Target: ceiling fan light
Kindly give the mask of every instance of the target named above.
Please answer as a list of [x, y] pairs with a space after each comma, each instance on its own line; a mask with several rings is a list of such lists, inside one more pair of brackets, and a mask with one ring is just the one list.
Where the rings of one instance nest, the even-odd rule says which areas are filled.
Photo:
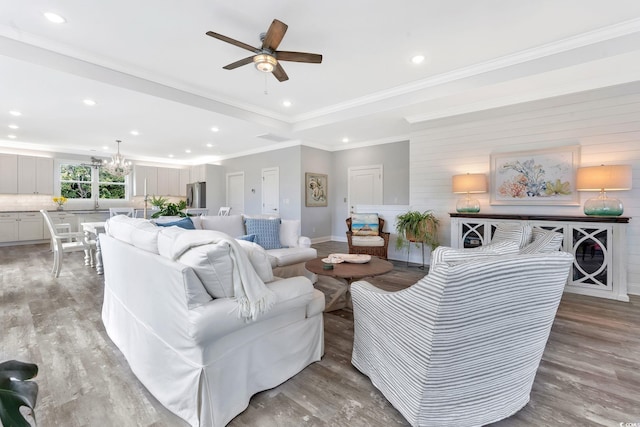
[[263, 72], [268, 73], [272, 72], [274, 68], [277, 64], [277, 60], [273, 56], [265, 54], [259, 54], [253, 57], [253, 61], [255, 66], [258, 70]]

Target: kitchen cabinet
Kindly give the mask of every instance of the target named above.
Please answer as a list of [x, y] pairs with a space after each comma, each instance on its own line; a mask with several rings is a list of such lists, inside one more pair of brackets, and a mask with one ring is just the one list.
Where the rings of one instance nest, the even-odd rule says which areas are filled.
[[206, 165], [204, 164], [202, 165], [191, 166], [191, 170], [190, 183], [199, 182], [206, 182]]
[[158, 176], [156, 167], [136, 165], [134, 168], [133, 196], [145, 196], [144, 191], [145, 179], [147, 184], [147, 193], [149, 196], [160, 195], [158, 191]]
[[18, 191], [18, 156], [13, 154], [0, 154], [0, 194], [16, 194]]
[[147, 180], [147, 194], [150, 196], [186, 196], [186, 186], [189, 176], [189, 169], [168, 168], [148, 166], [135, 166], [134, 171], [133, 196], [144, 196], [144, 181]]
[[184, 197], [186, 197], [186, 187], [190, 182], [190, 170], [188, 169], [179, 169], [179, 190], [178, 195]]
[[44, 239], [43, 228], [43, 216], [38, 212], [24, 212], [20, 213], [0, 213], [0, 242], [38, 241]]
[[474, 247], [490, 243], [498, 223], [527, 223], [533, 226], [562, 233], [564, 237], [561, 250], [571, 253], [574, 257], [574, 263], [564, 291], [624, 301], [629, 301], [627, 290], [626, 229], [629, 218], [625, 217], [549, 216], [538, 215], [534, 216], [517, 215], [467, 214], [451, 213], [451, 239], [453, 247], [464, 248]]
[[49, 158], [26, 156], [18, 156], [17, 178], [18, 180], [18, 194], [53, 194], [53, 159]]

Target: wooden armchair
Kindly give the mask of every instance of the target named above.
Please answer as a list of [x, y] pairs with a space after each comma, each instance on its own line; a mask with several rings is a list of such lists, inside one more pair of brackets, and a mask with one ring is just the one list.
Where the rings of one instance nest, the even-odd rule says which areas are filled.
[[387, 256], [390, 234], [390, 233], [382, 231], [385, 223], [384, 219], [378, 217], [379, 229], [379, 236], [382, 240], [382, 242], [378, 239], [370, 239], [373, 240], [377, 240], [377, 242], [372, 242], [373, 245], [367, 246], [366, 242], [368, 237], [374, 237], [372, 236], [354, 236], [352, 232], [352, 219], [347, 217], [346, 222], [348, 229], [346, 233], [348, 244], [350, 254], [366, 254], [387, 260]]

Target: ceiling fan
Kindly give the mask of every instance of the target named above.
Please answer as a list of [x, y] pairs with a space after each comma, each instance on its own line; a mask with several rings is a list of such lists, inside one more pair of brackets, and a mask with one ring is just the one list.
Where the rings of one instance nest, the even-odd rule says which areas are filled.
[[278, 51], [277, 49], [289, 26], [278, 20], [274, 19], [266, 33], [260, 34], [260, 39], [262, 43], [261, 47], [257, 48], [209, 30], [206, 34], [210, 36], [250, 51], [255, 54], [253, 55], [224, 66], [224, 69], [231, 70], [253, 62], [258, 70], [265, 72], [270, 72], [281, 82], [288, 80], [289, 78], [279, 61], [288, 61], [310, 63], [322, 63], [322, 55], [310, 53], [285, 51]]

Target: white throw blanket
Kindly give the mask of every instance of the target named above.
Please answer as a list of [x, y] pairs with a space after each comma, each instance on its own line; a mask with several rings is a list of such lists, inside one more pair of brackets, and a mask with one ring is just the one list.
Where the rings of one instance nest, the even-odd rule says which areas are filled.
[[207, 244], [224, 242], [230, 245], [230, 255], [233, 262], [233, 280], [234, 294], [239, 306], [239, 316], [247, 320], [255, 320], [258, 315], [267, 312], [275, 302], [276, 296], [263, 282], [254, 269], [246, 253], [234, 238], [222, 232], [210, 230], [197, 230], [197, 232], [187, 230], [176, 235], [170, 250], [170, 258], [176, 260], [190, 248]]

